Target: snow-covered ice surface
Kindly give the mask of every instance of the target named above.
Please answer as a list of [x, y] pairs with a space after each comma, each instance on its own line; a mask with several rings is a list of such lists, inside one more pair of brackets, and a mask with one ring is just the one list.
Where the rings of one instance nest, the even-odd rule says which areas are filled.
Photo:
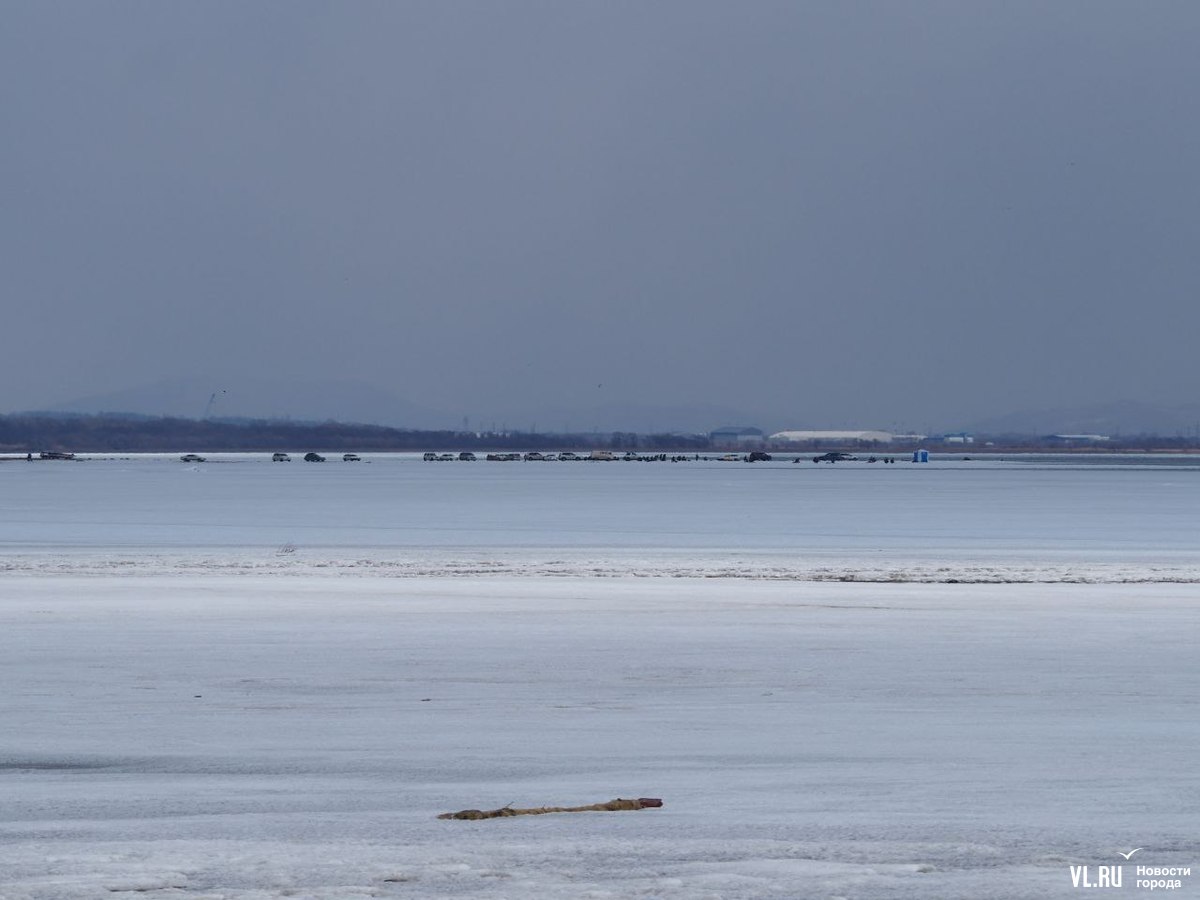
[[271, 463], [265, 454], [222, 454], [200, 465], [181, 464], [176, 456], [147, 456], [67, 463], [0, 463], [0, 572], [161, 574], [204, 571], [402, 576], [553, 575], [653, 575], [818, 580], [1003, 582], [1200, 582], [1200, 456], [1019, 457], [997, 461], [948, 458], [925, 465], [742, 463], [425, 463], [413, 455], [379, 455], [360, 463]]
[[[1076, 896], [1068, 867], [1122, 864], [1129, 893], [1135, 865], [1200, 865], [1200, 670], [1195, 663], [1200, 632], [1200, 475], [1194, 462], [1061, 465], [1048, 461], [880, 466], [681, 464], [427, 464], [397, 456], [357, 465], [273, 465], [234, 456], [191, 468], [167, 458], [0, 466], [0, 897], [10, 900], [97, 898], [619, 897], [1032, 898]], [[587, 804], [620, 796], [662, 796], [664, 808], [462, 822], [435, 818], [458, 808]], [[1175, 896], [1199, 894], [1195, 876]], [[1116, 854], [1144, 847], [1128, 864]]]

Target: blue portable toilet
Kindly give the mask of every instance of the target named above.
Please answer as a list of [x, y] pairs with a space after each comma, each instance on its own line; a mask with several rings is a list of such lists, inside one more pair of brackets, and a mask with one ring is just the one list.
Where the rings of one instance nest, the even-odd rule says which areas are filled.
[[928, 463], [929, 459], [929, 451], [925, 449], [914, 450], [912, 462], [917, 463]]

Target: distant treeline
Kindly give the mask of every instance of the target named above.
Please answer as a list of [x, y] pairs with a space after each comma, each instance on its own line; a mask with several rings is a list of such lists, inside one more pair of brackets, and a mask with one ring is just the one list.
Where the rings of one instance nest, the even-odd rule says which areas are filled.
[[[86, 415], [33, 413], [0, 416], [0, 452], [10, 455], [51, 451], [80, 452], [159, 452], [315, 450], [329, 452], [504, 450], [587, 450], [596, 449], [700, 452], [710, 450], [752, 449], [763, 446], [715, 444], [704, 434], [646, 434], [619, 432], [565, 434], [522, 432], [483, 432], [406, 429], [336, 422], [298, 422], [282, 420], [194, 419], [115, 414]], [[944, 444], [934, 437], [915, 444], [884, 445], [872, 442], [814, 443], [786, 447], [783, 452], [811, 452], [814, 448], [902, 453], [920, 445], [941, 453], [965, 454], [1020, 450], [1069, 450], [1073, 452], [1176, 451], [1200, 449], [1200, 442], [1192, 438], [1145, 435], [1117, 437], [1100, 443], [1068, 442], [1050, 436], [1004, 435], [990, 437], [986, 444], [980, 435], [974, 444]]]
[[333, 452], [519, 449], [524, 450], [589, 449], [706, 450], [710, 442], [705, 435], [643, 435], [627, 432], [588, 434], [555, 434], [519, 432], [487, 433], [433, 430], [415, 430], [334, 422], [310, 423], [269, 420], [238, 420], [131, 417], [115, 415], [76, 416], [0, 415], [0, 449], [7, 454], [50, 451], [89, 452], [146, 452], [327, 450]]

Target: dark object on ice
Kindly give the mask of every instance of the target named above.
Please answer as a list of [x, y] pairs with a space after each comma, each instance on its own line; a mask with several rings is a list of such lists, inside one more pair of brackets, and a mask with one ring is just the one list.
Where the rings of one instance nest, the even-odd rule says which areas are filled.
[[767, 461], [771, 461], [772, 458], [770, 454], [762, 451], [752, 451], [746, 458], [747, 462]]
[[322, 462], [326, 461], [324, 457], [314, 452], [307, 452], [303, 458], [305, 462]]
[[602, 803], [573, 807], [548, 807], [520, 809], [507, 806], [494, 810], [484, 811], [472, 809], [438, 815], [438, 819], [472, 820], [565, 812], [610, 811], [634, 810], [662, 807], [663, 801], [658, 798], [618, 799]]
[[812, 458], [814, 463], [824, 462], [835, 463], [839, 461], [852, 461], [858, 459], [852, 455], [844, 452], [832, 451]]
[[199, 455], [193, 453], [189, 453], [180, 457], [180, 461], [187, 463], [196, 463], [205, 462], [205, 458]]

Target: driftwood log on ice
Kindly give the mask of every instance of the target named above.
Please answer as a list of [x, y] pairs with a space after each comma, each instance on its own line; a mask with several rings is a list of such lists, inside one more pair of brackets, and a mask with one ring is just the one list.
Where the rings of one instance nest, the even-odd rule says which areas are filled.
[[663, 803], [661, 799], [653, 798], [622, 799], [618, 798], [611, 801], [582, 806], [570, 807], [515, 808], [508, 806], [493, 810], [484, 811], [472, 809], [438, 815], [438, 819], [474, 820], [529, 815], [539, 815], [551, 813], [570, 812], [609, 811], [636, 810], [661, 807]]

